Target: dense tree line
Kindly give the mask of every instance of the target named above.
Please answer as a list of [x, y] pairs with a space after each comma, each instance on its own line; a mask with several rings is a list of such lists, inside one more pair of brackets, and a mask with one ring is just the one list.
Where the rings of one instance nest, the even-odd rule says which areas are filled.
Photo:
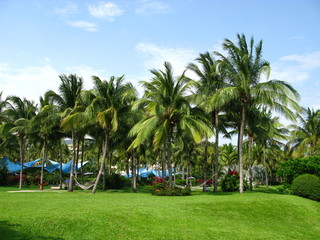
[[[41, 96], [39, 106], [31, 101], [14, 96], [10, 96], [0, 102], [1, 117], [0, 135], [2, 155], [15, 159], [20, 159], [21, 164], [27, 160], [41, 155], [43, 164], [50, 157], [59, 160], [61, 165], [70, 153], [66, 147], [64, 140], [67, 136], [72, 139], [72, 165], [90, 158], [94, 159], [98, 170], [93, 192], [95, 193], [100, 178], [115, 171], [114, 166], [119, 170], [132, 171], [132, 190], [136, 191], [136, 169], [145, 164], [158, 165], [163, 173], [169, 171], [168, 183], [163, 177], [163, 184], [174, 185], [173, 173], [178, 168], [185, 173], [186, 182], [195, 170], [201, 173], [205, 188], [207, 180], [213, 179], [215, 192], [217, 190], [219, 177], [226, 167], [238, 171], [240, 176], [239, 192], [243, 193], [244, 179], [248, 179], [252, 188], [254, 174], [258, 174], [255, 165], [263, 165], [266, 185], [272, 179], [280, 162], [291, 158], [317, 154], [320, 131], [319, 117], [320, 112], [310, 109], [302, 110], [298, 104], [299, 94], [291, 85], [280, 80], [261, 81], [264, 75], [268, 79], [270, 72], [270, 64], [262, 58], [262, 41], [255, 43], [252, 37], [248, 42], [244, 35], [237, 35], [237, 43], [226, 39], [222, 44], [225, 54], [217, 52], [200, 54], [194, 62], [189, 64], [180, 76], [173, 76], [173, 68], [169, 62], [164, 62], [164, 69], [151, 69], [150, 80], [141, 83], [144, 88], [144, 95], [139, 99], [136, 90], [131, 83], [125, 82], [124, 76], [116, 77], [112, 76], [109, 80], [102, 80], [97, 76], [92, 77], [94, 88], [89, 90], [83, 89], [83, 79], [75, 74], [58, 76], [61, 81], [58, 92], [50, 91]], [[272, 113], [277, 112], [292, 120], [300, 118], [300, 124], [290, 126], [287, 130]], [[234, 135], [238, 137], [238, 146], [226, 145], [219, 146], [219, 135], [230, 138]], [[77, 172], [71, 169], [68, 191], [72, 191]], [[198, 79], [192, 79], [186, 76], [187, 71], [194, 72]], [[20, 189], [22, 186], [22, 168], [20, 169]], [[85, 140], [88, 135], [92, 141]], [[44, 180], [41, 174], [41, 185]]]

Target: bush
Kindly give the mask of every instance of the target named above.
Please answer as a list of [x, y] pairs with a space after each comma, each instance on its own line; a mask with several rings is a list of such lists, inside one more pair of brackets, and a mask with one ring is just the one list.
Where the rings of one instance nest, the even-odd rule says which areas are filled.
[[9, 181], [9, 176], [10, 176], [8, 171], [6, 167], [7, 166], [2, 166], [4, 167], [0, 167], [0, 185], [8, 185]]
[[150, 188], [152, 195], [161, 196], [186, 196], [191, 195], [191, 191], [190, 187], [181, 188], [179, 187], [163, 187], [163, 184], [161, 183], [155, 182]]
[[[223, 192], [234, 192], [239, 191], [240, 179], [238, 172], [234, 171], [229, 171], [226, 175], [224, 179], [221, 184], [221, 188]], [[249, 188], [248, 184], [244, 181], [244, 190], [250, 189]]]
[[278, 186], [276, 189], [276, 191], [280, 194], [285, 194], [287, 195], [292, 194], [291, 185], [289, 184], [285, 184]]
[[184, 179], [176, 179], [176, 184], [179, 185], [186, 185], [186, 180]]
[[[131, 180], [124, 177], [118, 174], [112, 174], [106, 176], [106, 188], [109, 189], [120, 189], [126, 186], [130, 186]], [[101, 175], [98, 186], [98, 189], [102, 189], [103, 187], [103, 175]]]
[[303, 159], [299, 158], [289, 160], [285, 162], [280, 163], [280, 167], [278, 171], [277, 172], [277, 176], [285, 178], [287, 183], [291, 184], [292, 183], [294, 179], [303, 174], [311, 174], [316, 175], [320, 178], [320, 156], [315, 156], [307, 158]]
[[296, 195], [314, 200], [320, 201], [320, 180], [317, 176], [309, 174], [305, 174], [300, 176], [295, 179], [294, 180], [292, 184], [292, 193]]

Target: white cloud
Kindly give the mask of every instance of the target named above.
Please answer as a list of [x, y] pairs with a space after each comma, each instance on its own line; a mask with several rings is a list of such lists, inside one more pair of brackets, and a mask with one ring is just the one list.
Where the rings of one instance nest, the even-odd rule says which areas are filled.
[[100, 18], [104, 19], [108, 21], [114, 21], [114, 17], [115, 17], [119, 16], [123, 14], [123, 10], [119, 8], [116, 4], [109, 2], [110, 3], [100, 2], [99, 1], [98, 5], [88, 5], [88, 10], [91, 16], [95, 17], [96, 18]]
[[163, 65], [166, 60], [171, 63], [174, 69], [174, 74], [178, 75], [182, 74], [186, 67], [188, 63], [192, 62], [198, 56], [198, 52], [192, 49], [177, 48], [167, 47], [161, 47], [154, 44], [144, 43], [140, 43], [136, 45], [136, 50], [144, 54], [145, 59], [144, 64], [145, 68], [149, 70], [154, 68], [157, 69], [163, 69]]
[[59, 73], [55, 69], [48, 65], [40, 66], [32, 66], [21, 68], [13, 68], [6, 64], [2, 63], [0, 66], [0, 82], [4, 97], [11, 95], [16, 95], [20, 97], [25, 97], [30, 100], [35, 100], [33, 101], [38, 102], [40, 96], [44, 94], [48, 90], [56, 90], [60, 81], [58, 77]]
[[72, 21], [67, 23], [69, 24], [69, 25], [73, 27], [80, 28], [84, 29], [84, 30], [93, 32], [97, 31], [97, 27], [96, 24], [86, 21]]
[[64, 74], [68, 75], [71, 74], [77, 74], [77, 76], [82, 77], [84, 81], [84, 89], [91, 89], [93, 85], [91, 77], [93, 74], [103, 79], [104, 79], [105, 70], [97, 70], [89, 66], [85, 65], [80, 65], [76, 66], [68, 67], [61, 71], [59, 71], [53, 67], [49, 65], [37, 66], [29, 66], [21, 68], [15, 68], [8, 65], [4, 63], [0, 63], [0, 83], [1, 87], [0, 92], [2, 91], [3, 93], [2, 97], [4, 98], [10, 95], [14, 95], [18, 96], [22, 98], [25, 97], [38, 103], [39, 97], [44, 95], [48, 90], [58, 91], [58, 88], [60, 84], [60, 80], [59, 75]]
[[316, 69], [320, 69], [320, 50], [309, 54], [299, 55], [296, 54], [282, 57], [276, 62], [271, 64], [271, 74], [270, 79], [277, 79], [282, 80], [293, 83], [302, 83], [309, 79], [311, 72]]
[[58, 8], [57, 6], [54, 10], [54, 14], [55, 13], [63, 17], [68, 17], [66, 16], [77, 14], [78, 12], [78, 7], [75, 3], [69, 2], [67, 6], [63, 8]]
[[136, 7], [136, 14], [165, 14], [170, 12], [171, 10], [171, 8], [167, 5], [162, 2], [158, 1], [156, 1], [142, 0], [140, 5], [137, 9]]

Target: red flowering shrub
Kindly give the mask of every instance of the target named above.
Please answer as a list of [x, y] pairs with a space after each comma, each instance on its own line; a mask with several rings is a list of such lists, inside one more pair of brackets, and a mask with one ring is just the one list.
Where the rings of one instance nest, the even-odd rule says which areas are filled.
[[162, 182], [154, 182], [152, 186], [150, 186], [150, 190], [152, 194], [152, 195], [161, 196], [184, 196], [191, 195], [191, 191], [190, 187], [187, 187], [183, 188], [172, 186], [174, 187], [167, 187], [169, 186], [163, 187], [163, 186]]
[[[221, 188], [223, 192], [234, 192], [239, 191], [240, 179], [239, 175], [237, 171], [228, 171], [228, 172], [225, 177], [221, 184]], [[244, 190], [247, 190], [249, 187], [247, 183], [247, 182], [244, 181]]]

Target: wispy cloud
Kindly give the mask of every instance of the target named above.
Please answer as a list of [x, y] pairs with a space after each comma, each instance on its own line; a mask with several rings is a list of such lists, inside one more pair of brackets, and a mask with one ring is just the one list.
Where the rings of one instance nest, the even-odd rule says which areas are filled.
[[312, 53], [301, 55], [295, 54], [282, 57], [276, 62], [271, 65], [272, 72], [270, 78], [273, 79], [273, 78], [282, 80], [293, 83], [301, 83], [309, 79], [311, 72], [315, 70], [320, 68], [320, 50]]
[[3, 91], [3, 96], [5, 97], [9, 95], [16, 95], [20, 97], [25, 97], [36, 102], [38, 102], [40, 96], [44, 94], [48, 90], [52, 89], [53, 90], [57, 90], [60, 81], [58, 77], [59, 73], [52, 67], [48, 65], [40, 66], [30, 66], [22, 68], [14, 68], [9, 65], [4, 63], [0, 63], [0, 74], [1, 84]]
[[66, 7], [62, 8], [58, 8], [57, 6], [54, 10], [54, 13], [59, 15], [63, 17], [67, 17], [71, 15], [77, 14], [79, 12], [78, 5], [72, 2], [69, 2]]
[[48, 90], [52, 90], [57, 91], [60, 84], [60, 80], [59, 75], [63, 73], [64, 74], [72, 74], [76, 73], [77, 75], [82, 77], [84, 81], [84, 89], [91, 89], [93, 85], [92, 80], [92, 75], [98, 76], [102, 78], [106, 75], [105, 70], [94, 69], [90, 66], [84, 65], [79, 65], [67, 67], [61, 71], [57, 70], [52, 66], [48, 64], [45, 64], [41, 66], [29, 66], [21, 68], [15, 68], [5, 63], [0, 63], [0, 71], [1, 91], [3, 91], [3, 97], [11, 95], [15, 95], [21, 97], [21, 98], [25, 97], [30, 100], [37, 102], [39, 101], [39, 97], [44, 95]]
[[94, 32], [98, 30], [96, 24], [92, 23], [93, 22], [83, 21], [72, 21], [67, 23], [72, 27], [81, 28], [87, 31]]
[[[181, 75], [186, 68], [187, 64], [193, 61], [197, 56], [198, 52], [192, 49], [177, 48], [160, 46], [150, 43], [140, 43], [136, 45], [136, 50], [144, 54], [144, 66], [146, 70], [154, 69], [162, 69], [165, 61], [167, 61], [171, 63], [173, 67], [175, 75]], [[192, 74], [189, 71], [188, 74]]]
[[123, 14], [123, 10], [115, 4], [110, 2], [106, 3], [107, 2], [100, 2], [96, 5], [88, 5], [88, 10], [91, 16], [95, 17], [96, 18], [104, 19], [108, 21], [114, 21], [115, 17], [119, 16]]
[[140, 0], [140, 4], [136, 9], [136, 14], [143, 14], [147, 15], [158, 14], [165, 14], [170, 12], [171, 10], [171, 8], [167, 5], [164, 3], [160, 1], [146, 0], [142, 0], [141, 2]]

